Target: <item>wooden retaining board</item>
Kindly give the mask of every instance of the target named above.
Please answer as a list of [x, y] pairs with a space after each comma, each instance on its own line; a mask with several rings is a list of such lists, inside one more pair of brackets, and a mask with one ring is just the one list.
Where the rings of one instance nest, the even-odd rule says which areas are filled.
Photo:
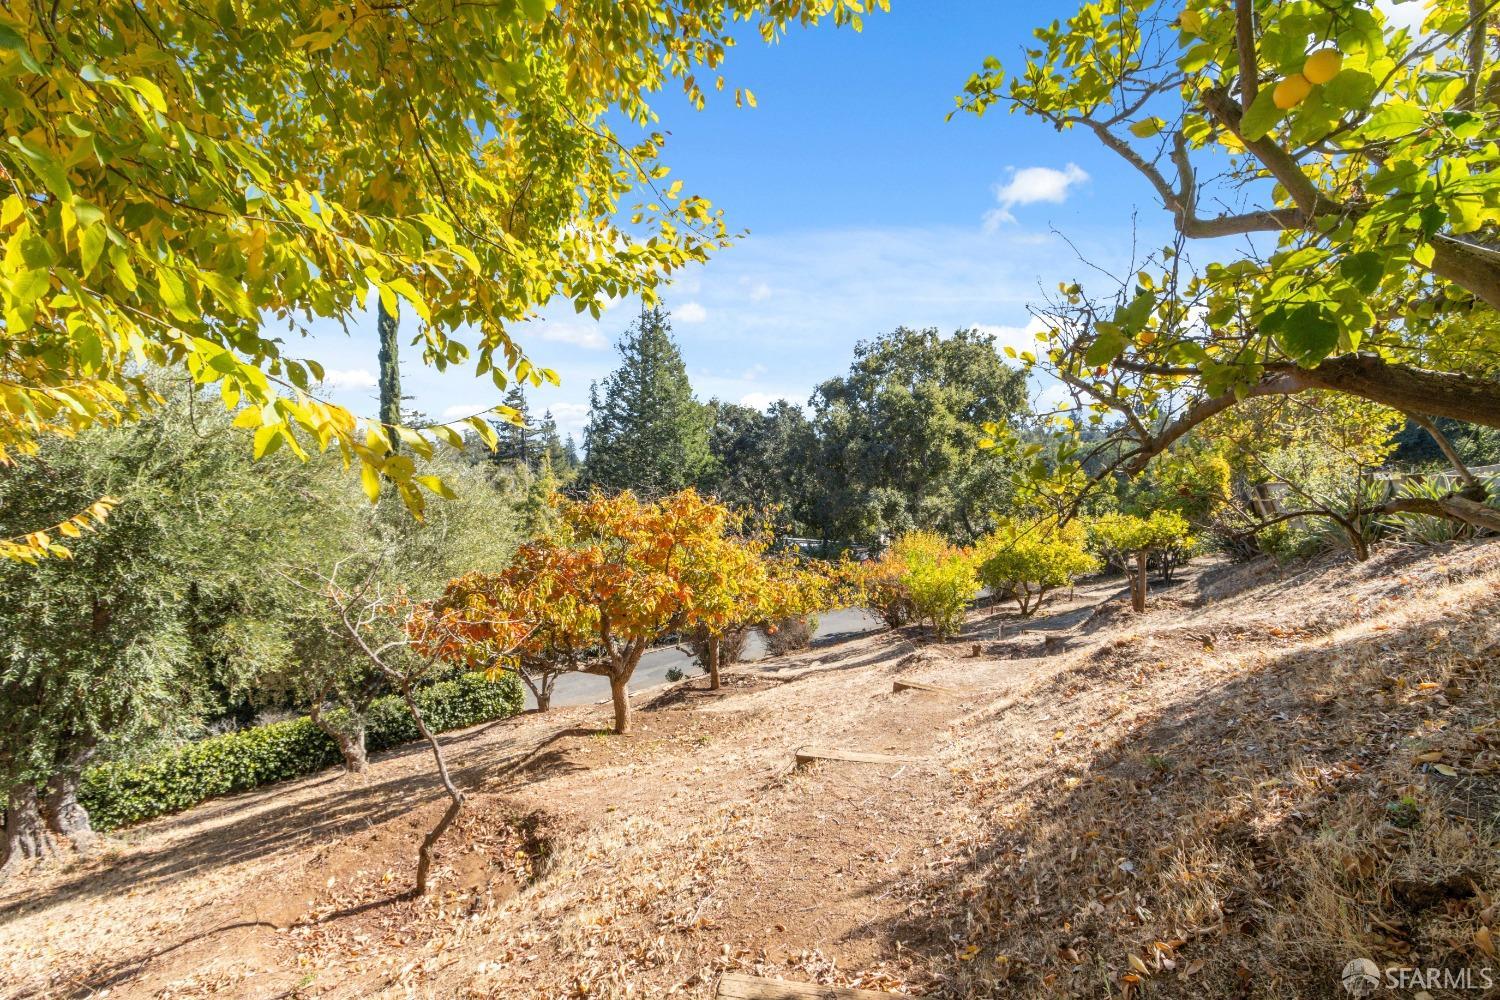
[[913, 681], [894, 680], [893, 685], [893, 693], [899, 693], [905, 691], [931, 692], [952, 695], [958, 695], [964, 693], [951, 688]]
[[826, 760], [873, 764], [909, 764], [918, 762], [916, 758], [904, 756], [816, 747], [802, 747], [795, 752], [796, 761], [799, 766], [817, 761]]
[[720, 1000], [890, 1000], [898, 995], [874, 991], [763, 979], [735, 973], [725, 973], [721, 978], [717, 995]]

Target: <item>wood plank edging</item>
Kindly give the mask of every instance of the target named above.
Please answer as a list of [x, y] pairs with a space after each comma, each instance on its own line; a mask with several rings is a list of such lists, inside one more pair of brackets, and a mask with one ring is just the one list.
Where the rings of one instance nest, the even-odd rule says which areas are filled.
[[764, 979], [736, 973], [724, 973], [721, 978], [717, 996], [722, 1000], [890, 1000], [900, 995], [858, 989]]

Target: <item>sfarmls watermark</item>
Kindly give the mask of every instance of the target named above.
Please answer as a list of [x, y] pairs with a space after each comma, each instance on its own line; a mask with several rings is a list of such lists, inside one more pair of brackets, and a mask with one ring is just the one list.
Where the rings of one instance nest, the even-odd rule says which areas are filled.
[[1492, 968], [1391, 968], [1383, 970], [1369, 959], [1359, 958], [1348, 961], [1340, 975], [1343, 988], [1351, 995], [1360, 998], [1373, 996], [1381, 987], [1394, 991], [1429, 990], [1434, 989], [1488, 991], [1494, 987], [1500, 976]]

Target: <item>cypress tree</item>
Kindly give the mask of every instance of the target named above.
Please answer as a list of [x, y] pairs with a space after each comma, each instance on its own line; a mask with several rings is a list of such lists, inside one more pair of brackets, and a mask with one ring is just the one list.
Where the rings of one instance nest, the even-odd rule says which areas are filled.
[[620, 366], [601, 383], [590, 385], [590, 420], [586, 431], [583, 482], [609, 491], [631, 489], [645, 496], [659, 496], [697, 483], [711, 461], [709, 446], [709, 422], [706, 408], [695, 399], [679, 349], [672, 338], [668, 312], [658, 307], [645, 311], [616, 345], [622, 359]]

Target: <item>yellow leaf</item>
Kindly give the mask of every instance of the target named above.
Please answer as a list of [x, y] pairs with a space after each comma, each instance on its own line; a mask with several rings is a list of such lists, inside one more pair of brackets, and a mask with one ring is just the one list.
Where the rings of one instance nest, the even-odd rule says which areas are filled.
[[379, 472], [371, 465], [367, 463], [361, 463], [361, 484], [367, 496], [372, 503], [378, 500], [381, 488]]

